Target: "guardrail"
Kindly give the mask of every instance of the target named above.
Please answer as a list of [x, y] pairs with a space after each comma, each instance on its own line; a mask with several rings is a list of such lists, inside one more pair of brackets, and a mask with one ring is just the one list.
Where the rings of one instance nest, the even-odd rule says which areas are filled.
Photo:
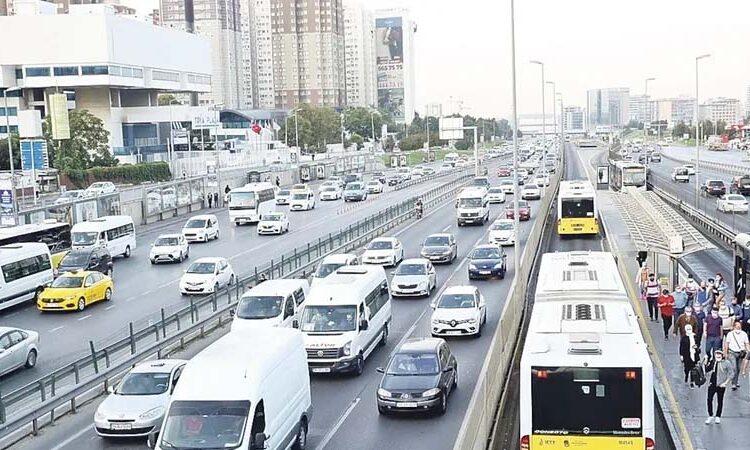
[[454, 446], [453, 450], [468, 450], [492, 448], [493, 430], [495, 419], [501, 403], [501, 397], [507, 382], [512, 366], [515, 349], [525, 312], [528, 283], [533, 267], [534, 261], [550, 209], [556, 196], [560, 180], [564, 171], [564, 162], [552, 178], [547, 194], [543, 199], [538, 214], [543, 214], [543, 219], [536, 221], [528, 238], [520, 262], [520, 268], [514, 268], [515, 274], [501, 314], [500, 321], [493, 337], [476, 383], [472, 397]]
[[735, 164], [728, 164], [703, 160], [696, 162], [694, 158], [680, 158], [673, 155], [668, 155], [662, 152], [662, 157], [682, 164], [695, 164], [697, 167], [712, 170], [723, 173], [728, 173], [732, 175], [739, 176], [750, 174], [750, 166]]
[[[413, 197], [361, 220], [334, 234], [329, 234], [292, 251], [262, 268], [255, 268], [250, 275], [216, 293], [195, 300], [191, 299], [190, 304], [170, 314], [162, 309], [160, 318], [137, 330], [130, 323], [128, 336], [99, 349], [89, 340], [90, 354], [10, 393], [0, 397], [0, 447], [10, 445], [29, 434], [36, 434], [41, 426], [52, 423], [62, 414], [75, 411], [79, 404], [105, 392], [110, 382], [136, 363], [153, 356], [162, 357], [217, 328], [221, 327], [230, 320], [229, 311], [238, 301], [245, 289], [256, 285], [261, 274], [266, 274], [268, 279], [309, 275], [320, 260], [328, 254], [358, 248], [375, 236], [380, 235], [414, 216]], [[471, 175], [464, 173], [452, 180], [421, 195], [426, 207], [431, 207], [452, 196], [470, 179]], [[5, 416], [10, 407], [15, 410]]]

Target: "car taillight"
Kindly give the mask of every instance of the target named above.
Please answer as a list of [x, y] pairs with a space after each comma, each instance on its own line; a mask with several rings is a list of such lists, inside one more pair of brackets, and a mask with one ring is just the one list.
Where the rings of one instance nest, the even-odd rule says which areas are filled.
[[645, 440], [645, 450], [655, 450], [656, 447], [653, 439], [647, 437]]
[[530, 439], [528, 435], [525, 435], [521, 437], [520, 442], [520, 449], [523, 450], [529, 450], [530, 448]]

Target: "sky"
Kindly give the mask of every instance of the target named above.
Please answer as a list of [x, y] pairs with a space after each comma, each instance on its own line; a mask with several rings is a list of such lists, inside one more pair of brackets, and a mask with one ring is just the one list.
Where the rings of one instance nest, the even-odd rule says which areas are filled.
[[[528, 62], [533, 59], [545, 62], [545, 79], [555, 82], [556, 91], [563, 93], [565, 105], [585, 106], [587, 89], [610, 87], [629, 87], [632, 95], [643, 94], [645, 78], [654, 77], [655, 81], [649, 82], [649, 94], [658, 98], [695, 94], [695, 56], [710, 52], [711, 57], [700, 62], [700, 99], [719, 96], [738, 98], [744, 103], [746, 89], [750, 82], [750, 25], [750, 0], [516, 0], [516, 55], [518, 111], [522, 114], [541, 112], [541, 68]], [[461, 100], [464, 114], [509, 118], [512, 109], [510, 0], [361, 0], [368, 8], [404, 7], [409, 9], [418, 26], [415, 42], [416, 103], [418, 112], [423, 112], [425, 103], [442, 103], [445, 112], [452, 99], [452, 109]], [[122, 0], [125, 4], [146, 9], [158, 6], [158, 0]], [[552, 109], [551, 93], [547, 92], [547, 113]]]

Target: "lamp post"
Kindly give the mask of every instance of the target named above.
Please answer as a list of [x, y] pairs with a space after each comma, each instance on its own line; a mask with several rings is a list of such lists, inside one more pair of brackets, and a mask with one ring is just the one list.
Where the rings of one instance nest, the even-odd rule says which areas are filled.
[[18, 205], [16, 197], [14, 170], [14, 161], [12, 153], [12, 145], [10, 123], [8, 108], [8, 92], [16, 92], [22, 90], [18, 87], [4, 89], [3, 93], [4, 101], [6, 124], [6, 134], [7, 140], [11, 179], [11, 187], [13, 206], [13, 217], [14, 225], [18, 225]]
[[695, 195], [695, 207], [698, 208], [698, 203], [700, 187], [699, 178], [697, 174], [700, 169], [700, 148], [698, 135], [699, 113], [699, 70], [698, 72], [699, 65], [699, 61], [707, 58], [711, 56], [710, 54], [703, 54], [695, 58], [695, 129], [696, 165]]
[[[172, 105], [176, 103], [177, 104], [181, 104], [174, 98], [170, 100], [168, 105], [169, 109], [169, 115], [170, 119], [169, 128], [170, 132], [169, 151], [169, 161], [170, 169], [172, 173], [172, 178], [175, 179], [175, 172], [174, 160], [175, 150], [174, 145], [173, 114], [173, 110]], [[189, 136], [188, 139], [189, 142]]]
[[[553, 138], [557, 128], [556, 103], [556, 96], [555, 83], [552, 81], [547, 81], [546, 84], [552, 85], [553, 103]], [[545, 184], [542, 188], [543, 195], [546, 195], [546, 180], [548, 175], [546, 165], [546, 145], [543, 154], [544, 152], [543, 166], [542, 173], [544, 177]]]
[[[648, 93], [648, 82], [653, 81], [657, 80], [653, 77], [650, 77], [645, 79], [644, 88], [644, 97], [645, 109], [644, 116], [646, 116], [648, 121], [650, 122], [651, 118], [651, 114], [649, 114], [649, 110]], [[660, 127], [660, 126], [657, 121], [657, 126]], [[658, 106], [657, 109], [658, 111]]]
[[520, 260], [519, 229], [518, 192], [518, 128], [517, 105], [516, 55], [515, 40], [515, 0], [510, 0], [511, 38], [511, 61], [512, 83], [512, 111], [513, 127], [512, 131], [513, 137], [513, 181], [514, 185], [513, 194], [514, 226], [514, 273], [518, 274], [520, 270]]

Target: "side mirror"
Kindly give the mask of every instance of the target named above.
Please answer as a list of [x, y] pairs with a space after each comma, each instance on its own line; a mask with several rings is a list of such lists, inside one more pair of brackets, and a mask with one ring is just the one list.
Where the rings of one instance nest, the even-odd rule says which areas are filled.
[[298, 319], [294, 319], [292, 322], [292, 328], [298, 329], [299, 327], [299, 321]]
[[452, 371], [453, 371], [453, 367], [447, 366], [449, 367], [444, 367], [442, 371], [442, 372], [447, 373], [448, 373]]
[[150, 448], [155, 448], [156, 444], [157, 436], [157, 432], [153, 432], [148, 435], [147, 440], [147, 447]]
[[253, 439], [253, 448], [256, 449], [265, 449], [266, 447], [266, 442], [267, 436], [263, 433], [256, 433]]
[[236, 311], [235, 309], [230, 309], [229, 312], [230, 317], [235, 317]]
[[364, 320], [360, 321], [360, 327], [359, 325], [360, 331], [364, 331], [368, 329], [369, 325], [368, 321], [367, 320]]
[[376, 372], [381, 373], [385, 373], [385, 371], [383, 367], [377, 367], [376, 370]]
[[109, 385], [107, 388], [107, 392], [111, 394], [114, 393], [115, 389], [115, 386], [113, 385]]

